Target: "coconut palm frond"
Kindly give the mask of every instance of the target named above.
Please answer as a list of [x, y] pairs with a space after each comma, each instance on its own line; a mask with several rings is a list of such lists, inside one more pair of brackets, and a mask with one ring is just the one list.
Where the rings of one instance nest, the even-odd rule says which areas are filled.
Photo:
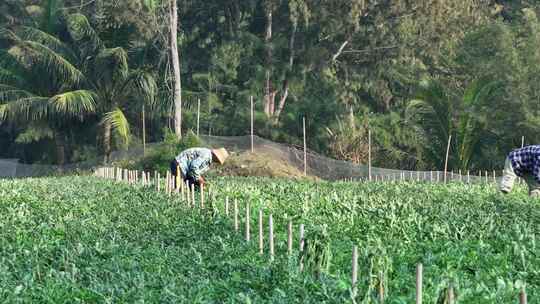
[[129, 144], [130, 138], [130, 126], [128, 121], [121, 109], [117, 108], [112, 111], [105, 114], [101, 122], [102, 125], [107, 124], [111, 124], [113, 131], [117, 133], [119, 137], [123, 139], [126, 144]]
[[20, 27], [17, 31], [17, 35], [22, 39], [20, 40], [33, 41], [39, 43], [58, 53], [72, 61], [76, 59], [76, 54], [63, 42], [58, 38], [54, 36], [39, 29], [32, 27]]
[[81, 58], [85, 58], [89, 55], [95, 54], [99, 49], [103, 48], [103, 43], [100, 39], [98, 35], [84, 14], [77, 13], [75, 14], [66, 15], [67, 30], [70, 35], [71, 39], [78, 45], [81, 52]]
[[27, 120], [29, 121], [42, 119], [48, 115], [48, 102], [49, 98], [45, 97], [37, 96], [32, 96], [28, 97], [20, 98], [19, 99], [0, 105], [0, 120], [8, 120], [12, 121], [19, 120]]
[[33, 41], [23, 41], [10, 49], [10, 53], [21, 62], [22, 65], [38, 66], [47, 71], [51, 76], [55, 77], [60, 81], [73, 85], [79, 84], [84, 78], [84, 74], [65, 58], [44, 45]]
[[25, 130], [16, 137], [15, 142], [25, 144], [39, 141], [45, 139], [54, 139], [54, 132], [46, 123], [40, 122], [35, 122], [30, 124], [29, 124]]
[[153, 74], [149, 72], [138, 70], [130, 75], [130, 84], [134, 89], [137, 94], [142, 97], [145, 103], [151, 106], [155, 106], [156, 100], [156, 96], [158, 92], [158, 86], [155, 78]]
[[0, 104], [6, 103], [22, 98], [33, 96], [35, 94], [33, 94], [29, 92], [10, 85], [0, 84]]
[[66, 92], [55, 96], [50, 99], [50, 111], [53, 113], [58, 114], [62, 116], [83, 117], [84, 114], [93, 113], [96, 109], [95, 95], [93, 92], [85, 90], [78, 90], [76, 91]]
[[107, 85], [114, 83], [120, 83], [128, 79], [129, 74], [128, 57], [127, 52], [122, 48], [118, 47], [114, 48], [103, 49], [97, 56], [93, 64], [93, 73], [100, 82]]

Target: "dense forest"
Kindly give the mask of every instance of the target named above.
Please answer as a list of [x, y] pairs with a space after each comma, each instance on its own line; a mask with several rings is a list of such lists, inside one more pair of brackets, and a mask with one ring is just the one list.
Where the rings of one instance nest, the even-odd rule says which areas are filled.
[[537, 143], [540, 138], [540, 2], [500, 0], [327, 0], [171, 0], [0, 0], [0, 158], [19, 158], [22, 162], [63, 164], [91, 159], [106, 160], [111, 151], [147, 142], [160, 142], [169, 131], [180, 136], [196, 128], [196, 113], [200, 99], [201, 133], [216, 135], [245, 135], [249, 133], [250, 95], [255, 99], [255, 128], [258, 135], [280, 142], [298, 144], [302, 139], [302, 117], [306, 118], [309, 146], [313, 151], [362, 164], [367, 160], [368, 129], [372, 132], [374, 164], [383, 167], [415, 169], [439, 169], [443, 167], [448, 138], [452, 136], [450, 165], [452, 169], [500, 169], [507, 151], [524, 143]]

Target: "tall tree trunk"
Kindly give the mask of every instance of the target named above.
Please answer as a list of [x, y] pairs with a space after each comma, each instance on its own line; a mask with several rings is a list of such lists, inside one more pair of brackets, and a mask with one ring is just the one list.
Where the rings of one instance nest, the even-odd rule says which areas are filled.
[[294, 47], [297, 30], [297, 25], [293, 24], [291, 36], [289, 43], [289, 63], [282, 90], [283, 90], [277, 110], [274, 114], [274, 123], [278, 122], [281, 114], [285, 106], [286, 101], [288, 97], [289, 91], [289, 78], [292, 72], [294, 63], [295, 49]]
[[105, 121], [103, 127], [104, 128], [103, 132], [103, 140], [104, 156], [104, 160], [103, 160], [105, 164], [109, 162], [110, 158], [111, 150], [111, 134], [112, 126], [110, 122], [111, 121]]
[[267, 15], [266, 34], [265, 38], [266, 50], [266, 83], [265, 94], [266, 98], [265, 107], [265, 112], [267, 117], [271, 117], [273, 113], [273, 109], [274, 99], [272, 95], [274, 95], [272, 91], [271, 79], [272, 61], [272, 46], [271, 42], [272, 36], [272, 12], [271, 8], [268, 8]]
[[171, 52], [171, 56], [174, 78], [174, 127], [175, 133], [180, 139], [182, 135], [182, 94], [181, 89], [180, 66], [180, 61], [178, 49], [177, 33], [178, 31], [178, 9], [176, 0], [172, 0], [169, 4], [170, 14], [170, 36]]
[[57, 163], [60, 167], [61, 166], [65, 165], [66, 159], [65, 153], [66, 143], [66, 134], [62, 131], [58, 131], [56, 132], [55, 133], [55, 142], [57, 158]]

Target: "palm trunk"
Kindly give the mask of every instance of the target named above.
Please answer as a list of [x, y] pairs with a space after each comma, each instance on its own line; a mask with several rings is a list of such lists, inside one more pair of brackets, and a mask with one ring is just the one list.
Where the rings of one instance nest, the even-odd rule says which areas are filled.
[[104, 134], [103, 138], [104, 158], [104, 163], [108, 163], [110, 159], [111, 149], [111, 132], [112, 126], [110, 122], [109, 121], [105, 121], [103, 126], [104, 130], [103, 129]]
[[57, 131], [55, 134], [55, 142], [57, 158], [57, 164], [61, 167], [65, 165], [66, 159], [65, 153], [66, 141], [66, 137], [65, 133], [61, 131]]
[[176, 0], [171, 0], [169, 7], [170, 9], [170, 31], [171, 55], [174, 77], [174, 127], [175, 133], [180, 139], [182, 135], [182, 99], [180, 71], [180, 61], [179, 57], [177, 36], [178, 26], [178, 11], [177, 4]]

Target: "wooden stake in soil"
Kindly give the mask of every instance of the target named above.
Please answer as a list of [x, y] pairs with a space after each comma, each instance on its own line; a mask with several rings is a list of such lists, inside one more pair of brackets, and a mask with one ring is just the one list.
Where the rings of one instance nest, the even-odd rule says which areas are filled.
[[523, 148], [525, 144], [525, 138], [526, 137], [522, 136], [522, 141], [521, 148]]
[[261, 210], [259, 210], [258, 224], [259, 232], [258, 242], [259, 244], [259, 253], [262, 255], [264, 253], [263, 234], [263, 211]]
[[205, 208], [204, 197], [204, 186], [205, 185], [201, 184], [199, 189], [200, 191], [200, 208], [203, 209]]
[[237, 233], [239, 229], [238, 220], [238, 206], [237, 199], [235, 199], [234, 202], [234, 228]]
[[193, 184], [191, 184], [191, 198], [193, 206], [194, 207], [196, 207], [195, 192], [195, 185]]
[[353, 247], [352, 258], [352, 286], [354, 290], [356, 284], [358, 280], [358, 249], [356, 245]]
[[287, 248], [288, 255], [292, 255], [293, 237], [292, 224], [292, 220], [289, 220], [288, 223], [288, 229]]
[[455, 300], [454, 291], [453, 285], [451, 283], [449, 287], [448, 286], [448, 290], [447, 303], [450, 304], [454, 304]]
[[423, 275], [423, 265], [420, 263], [418, 263], [416, 269], [416, 304], [422, 304]]
[[521, 291], [520, 292], [520, 297], [519, 295], [520, 303], [521, 304], [527, 304], [527, 296], [525, 288], [523, 287]]
[[250, 240], [250, 206], [249, 202], [247, 202], [246, 207], [245, 225], [245, 238], [248, 243]]
[[448, 141], [446, 155], [445, 161], [444, 178], [444, 183], [448, 182], [447, 181], [447, 176], [448, 162], [450, 147], [452, 137], [450, 134]]
[[269, 216], [269, 238], [270, 256], [270, 260], [273, 261], [274, 259], [274, 235], [273, 218], [271, 213]]
[[[299, 249], [300, 253], [302, 253], [304, 249], [304, 224], [300, 224], [299, 231], [300, 237], [299, 244]], [[304, 265], [302, 259], [301, 259], [299, 267], [301, 272], [302, 270], [303, 272]]]
[[225, 202], [225, 214], [228, 219], [229, 216], [229, 197], [226, 197]]

